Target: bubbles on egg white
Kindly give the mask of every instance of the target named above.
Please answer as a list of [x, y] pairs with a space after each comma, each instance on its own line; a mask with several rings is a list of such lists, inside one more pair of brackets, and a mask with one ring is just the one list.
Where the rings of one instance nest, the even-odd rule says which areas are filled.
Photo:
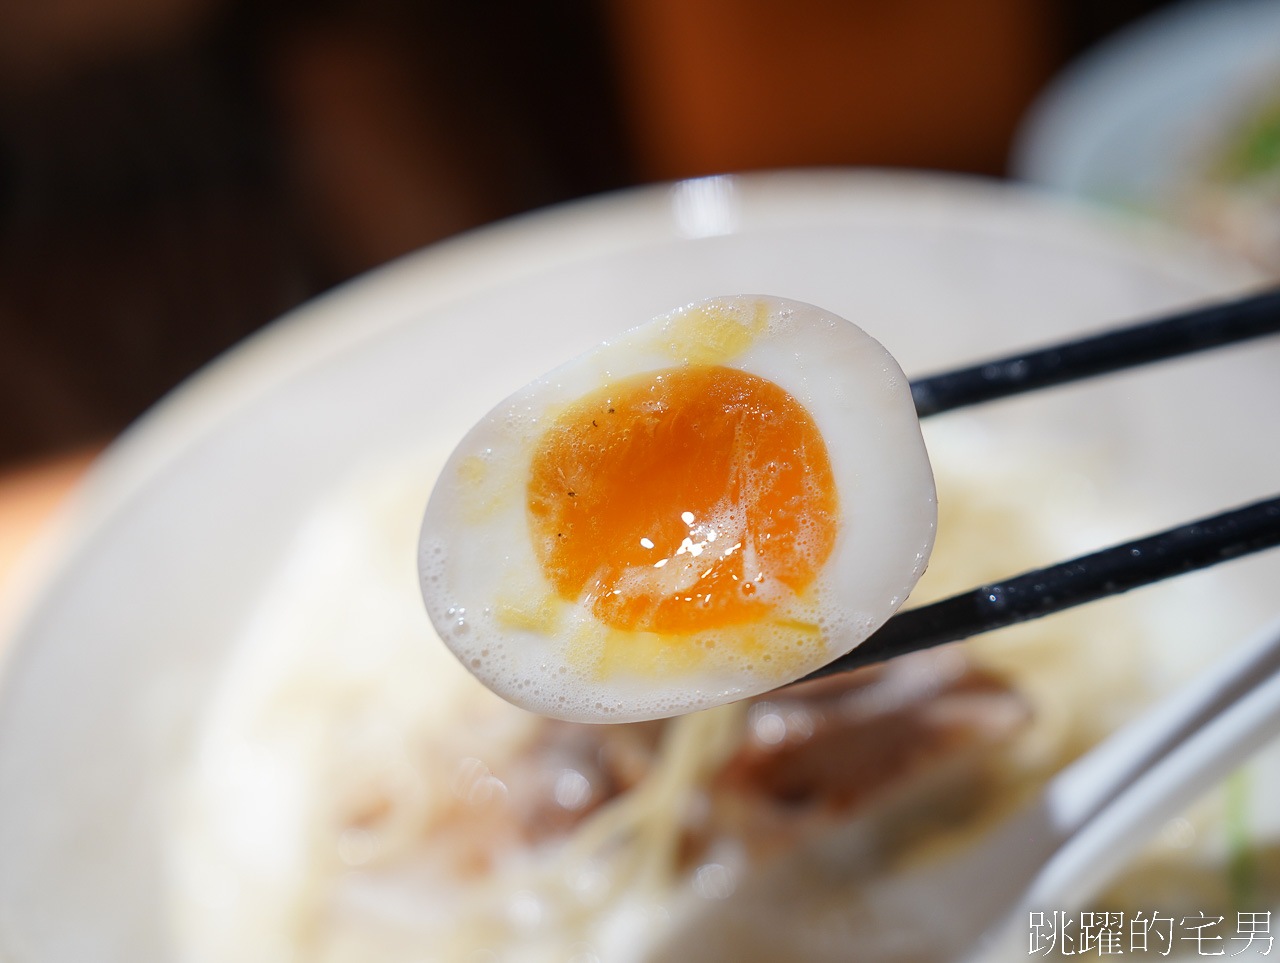
[[[705, 708], [789, 682], [848, 650], [886, 620], [922, 571], [932, 543], [934, 508], [932, 481], [905, 379], [883, 349], [851, 324], [807, 305], [773, 299], [739, 298], [713, 301], [712, 308], [749, 321], [764, 307], [768, 322], [738, 354], [716, 361], [766, 378], [792, 395], [812, 416], [828, 448], [843, 518], [835, 549], [821, 574], [800, 598], [775, 579], [752, 583], [754, 590], [777, 605], [781, 618], [816, 626], [810, 637], [781, 625], [757, 624], [750, 628], [762, 645], [754, 651], [735, 648], [735, 628], [716, 629], [686, 639], [702, 653], [687, 673], [662, 668], [605, 675], [574, 647], [586, 639], [588, 650], [608, 634], [584, 605], [555, 598], [529, 540], [524, 486], [533, 452], [543, 430], [564, 406], [617, 378], [671, 367], [688, 353], [670, 334], [705, 308], [697, 304], [629, 333], [524, 388], [493, 411], [462, 442], [443, 473], [425, 517], [419, 559], [423, 597], [439, 635], [461, 662], [492, 690], [531, 711], [579, 721], [631, 721]], [[691, 522], [689, 551], [675, 558], [690, 561], [694, 544], [716, 553], [740, 541], [726, 512]], [[484, 464], [483, 499], [467, 489], [458, 468], [469, 457]], [[817, 525], [802, 520], [794, 538], [809, 543], [823, 535]], [[509, 617], [511, 600], [530, 609], [522, 619]]]

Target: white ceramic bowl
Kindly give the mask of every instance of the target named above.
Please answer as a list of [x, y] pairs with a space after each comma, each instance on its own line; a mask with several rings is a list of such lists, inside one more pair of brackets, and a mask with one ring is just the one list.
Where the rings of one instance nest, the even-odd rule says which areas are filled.
[[1280, 72], [1280, 7], [1268, 0], [1183, 0], [1138, 21], [1092, 49], [1057, 77], [1028, 113], [1017, 138], [1013, 166], [1018, 177], [1067, 194], [1154, 213], [1169, 214], [1190, 186], [1202, 180], [1227, 124], [1238, 123], [1241, 109], [1275, 86]]
[[[361, 465], [397, 453], [447, 450], [476, 418], [519, 385], [612, 334], [680, 304], [720, 293], [761, 292], [817, 303], [856, 321], [893, 351], [910, 375], [1227, 294], [1257, 282], [1241, 264], [1182, 240], [993, 183], [917, 175], [835, 171], [710, 179], [607, 196], [512, 220], [408, 256], [303, 307], [216, 362], [147, 415], [100, 460], [82, 494], [48, 579], [21, 619], [0, 688], [0, 956], [27, 963], [171, 959], [161, 864], [163, 808], [174, 774], [190, 756], [213, 680], [311, 507]], [[1013, 449], [1023, 441], [1091, 445], [1107, 454], [1092, 477], [1111, 514], [1130, 519], [1131, 535], [1262, 497], [1280, 488], [1280, 450], [1273, 443], [1273, 412], [1280, 409], [1280, 345], [1259, 343], [994, 406], [977, 417]], [[1276, 558], [1261, 557], [1229, 565], [1232, 590], [1204, 615], [1229, 640], [1269, 615], [1268, 587], [1280, 574]], [[1208, 652], [1172, 655], [1177, 671], [1153, 667], [1154, 676], [1171, 681]]]

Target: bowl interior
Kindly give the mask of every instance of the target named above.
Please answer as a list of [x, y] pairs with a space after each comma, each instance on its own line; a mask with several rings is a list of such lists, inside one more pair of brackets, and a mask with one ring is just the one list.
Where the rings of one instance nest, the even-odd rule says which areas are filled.
[[[827, 173], [731, 178], [637, 191], [523, 219], [411, 256], [312, 305], [214, 365], [129, 433], [90, 482], [67, 551], [20, 627], [0, 693], [0, 947], [20, 960], [158, 960], [170, 957], [157, 831], [175, 771], [191, 753], [205, 701], [234, 640], [312, 506], [362, 466], [408, 452], [444, 453], [478, 417], [518, 386], [603, 339], [678, 305], [720, 293], [767, 293], [819, 304], [860, 324], [897, 356], [912, 375], [1237, 291], [1256, 280], [1238, 264], [1186, 243], [992, 184], [906, 175]], [[971, 416], [1004, 447], [1089, 446], [1106, 454], [1088, 469], [1109, 514], [1127, 520], [1134, 534], [1264, 496], [1274, 490], [1280, 467], [1270, 416], [1280, 402], [1280, 346], [1261, 343], [1002, 404]], [[1233, 563], [1231, 603], [1205, 616], [1226, 641], [1265, 618], [1278, 560], [1262, 558]], [[1208, 653], [1170, 654], [1169, 684]]]

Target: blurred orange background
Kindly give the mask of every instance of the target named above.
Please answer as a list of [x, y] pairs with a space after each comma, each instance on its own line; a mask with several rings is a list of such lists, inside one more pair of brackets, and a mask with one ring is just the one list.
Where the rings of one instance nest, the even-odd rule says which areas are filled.
[[793, 0], [546, 0], [452, 0], [0, 0], [0, 467], [0, 575], [96, 449], [198, 366], [301, 301], [400, 254], [487, 221], [570, 198], [644, 182], [734, 170], [845, 164], [923, 167], [1000, 176], [1018, 120], [1044, 84], [1066, 61], [1120, 26], [1160, 5], [1159, 0]]

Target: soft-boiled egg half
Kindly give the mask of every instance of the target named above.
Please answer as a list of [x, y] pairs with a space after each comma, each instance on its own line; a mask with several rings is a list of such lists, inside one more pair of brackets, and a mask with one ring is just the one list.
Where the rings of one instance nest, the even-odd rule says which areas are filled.
[[856, 646], [897, 610], [925, 569], [937, 524], [933, 478], [907, 381], [891, 354], [857, 326], [812, 305], [770, 297], [742, 296], [706, 300], [656, 318], [527, 385], [492, 410], [468, 433], [449, 459], [426, 507], [418, 568], [426, 606], [436, 630], [462, 663], [499, 696], [537, 713], [578, 721], [618, 722], [667, 716], [733, 701], [796, 680]]

